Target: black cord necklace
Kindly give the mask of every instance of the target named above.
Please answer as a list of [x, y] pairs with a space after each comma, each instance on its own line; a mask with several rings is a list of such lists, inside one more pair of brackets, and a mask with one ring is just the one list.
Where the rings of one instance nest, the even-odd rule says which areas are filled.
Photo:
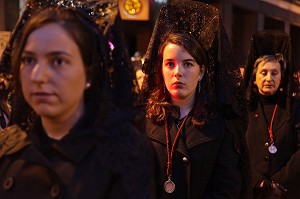
[[176, 119], [175, 121], [177, 128], [178, 129], [179, 129], [182, 123], [186, 117], [187, 116], [184, 117], [180, 119]]

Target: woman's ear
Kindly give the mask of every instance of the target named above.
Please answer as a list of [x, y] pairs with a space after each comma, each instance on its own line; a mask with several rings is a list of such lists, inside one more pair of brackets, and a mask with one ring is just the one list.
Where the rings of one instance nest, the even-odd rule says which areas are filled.
[[200, 72], [199, 81], [201, 81], [205, 73], [205, 67], [203, 64], [200, 69]]

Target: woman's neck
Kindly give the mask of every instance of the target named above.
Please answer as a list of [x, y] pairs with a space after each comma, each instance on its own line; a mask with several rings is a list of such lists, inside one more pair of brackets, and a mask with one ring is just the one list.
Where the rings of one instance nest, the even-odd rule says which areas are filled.
[[74, 112], [71, 116], [62, 118], [56, 118], [58, 117], [53, 118], [45, 117], [41, 117], [42, 124], [45, 131], [48, 136], [49, 137], [56, 140], [60, 140], [61, 139], [68, 134], [71, 128], [76, 124], [83, 114], [84, 112], [84, 107], [80, 107], [75, 113]]
[[172, 99], [172, 103], [175, 105], [179, 106], [180, 110], [180, 115], [179, 119], [181, 119], [185, 117], [190, 112], [193, 107], [195, 99], [195, 95], [192, 95], [191, 97], [183, 99]]
[[268, 96], [259, 94], [259, 98], [262, 103], [265, 104], [276, 104], [278, 101], [280, 97], [280, 95], [278, 92], [273, 95]]

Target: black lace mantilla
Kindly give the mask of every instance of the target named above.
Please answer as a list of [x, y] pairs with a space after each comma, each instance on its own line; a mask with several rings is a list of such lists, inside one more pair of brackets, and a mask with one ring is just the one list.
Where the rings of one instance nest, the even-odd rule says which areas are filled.
[[113, 26], [116, 17], [118, 13], [118, 5], [117, 0], [27, 0], [25, 9], [15, 27], [13, 31], [9, 42], [1, 57], [0, 66], [0, 71], [2, 72], [9, 73], [11, 70], [11, 60], [10, 55], [12, 48], [13, 43], [15, 39], [18, 34], [22, 29], [25, 23], [35, 10], [45, 7], [52, 6], [60, 6], [79, 9], [87, 13], [96, 24], [101, 28], [103, 33], [105, 34], [109, 31], [111, 26]]
[[292, 52], [291, 41], [289, 36], [287, 33], [277, 30], [263, 30], [265, 31], [260, 31], [253, 34], [251, 39], [250, 42], [250, 48], [247, 61], [245, 68], [245, 76], [244, 74], [245, 82], [245, 86], [248, 87], [251, 83], [251, 82], [250, 78], [253, 71], [253, 67], [255, 62], [260, 56], [265, 55], [274, 55], [277, 53], [281, 53], [286, 61], [287, 63], [287, 67], [289, 70], [291, 64], [293, 64], [292, 61]]
[[217, 100], [221, 104], [229, 105], [237, 114], [243, 114], [245, 102], [244, 101], [244, 89], [242, 83], [242, 77], [239, 68], [235, 63], [229, 41], [219, 13], [218, 9], [211, 5], [204, 3], [193, 1], [183, 1], [166, 5], [162, 7], [158, 16], [148, 48], [145, 57], [145, 62], [143, 66], [143, 70], [146, 74], [143, 87], [145, 92], [143, 97], [147, 99], [152, 90], [157, 86], [155, 82], [147, 81], [155, 78], [152, 78], [158, 73], [160, 73], [160, 67], [156, 67], [158, 62], [158, 53], [160, 46], [165, 40], [166, 37], [169, 33], [181, 31], [190, 33], [203, 47], [206, 52], [207, 50], [208, 66], [206, 66], [206, 84], [210, 93], [210, 97]]
[[250, 43], [250, 48], [247, 60], [245, 67], [245, 72], [244, 77], [245, 81], [246, 93], [249, 105], [253, 105], [257, 99], [257, 94], [254, 90], [255, 86], [252, 78], [252, 74], [254, 69], [254, 64], [256, 59], [264, 55], [274, 55], [277, 53], [282, 53], [283, 57], [286, 62], [286, 69], [284, 77], [282, 84], [282, 89], [283, 93], [287, 96], [287, 103], [286, 101], [287, 112], [291, 112], [290, 108], [291, 99], [296, 96], [299, 97], [300, 81], [300, 67], [295, 64], [293, 60], [293, 54], [292, 49], [291, 40], [290, 36], [286, 33], [282, 31], [278, 30], [263, 30], [253, 34]]

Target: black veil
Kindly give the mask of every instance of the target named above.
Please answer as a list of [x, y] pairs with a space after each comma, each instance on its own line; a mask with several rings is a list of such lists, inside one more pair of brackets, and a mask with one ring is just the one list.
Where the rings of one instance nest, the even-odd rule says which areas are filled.
[[254, 64], [257, 58], [263, 55], [274, 55], [277, 53], [281, 53], [286, 61], [286, 69], [282, 87], [283, 87], [283, 91], [287, 98], [287, 103], [286, 105], [288, 113], [290, 113], [290, 108], [292, 98], [299, 95], [299, 85], [297, 85], [297, 81], [296, 77], [297, 71], [299, 74], [299, 69], [297, 70], [294, 62], [292, 52], [292, 48], [290, 36], [286, 33], [282, 31], [278, 30], [265, 30], [256, 32], [252, 35], [249, 52], [247, 60], [245, 67], [244, 76], [245, 80], [246, 94], [249, 105], [254, 103], [257, 96], [257, 93], [254, 92], [253, 76]]
[[155, 82], [148, 81], [148, 79], [153, 79], [153, 76], [160, 72], [160, 68], [156, 67], [158, 60], [158, 50], [168, 34], [172, 32], [183, 31], [188, 32], [193, 35], [202, 46], [207, 53], [208, 62], [208, 66], [206, 66], [206, 72], [207, 84], [210, 97], [222, 104], [231, 108], [237, 115], [243, 115], [244, 111], [244, 89], [242, 83], [242, 77], [239, 68], [235, 62], [229, 41], [218, 10], [214, 7], [205, 3], [190, 1], [189, 2], [183, 1], [163, 6], [157, 19], [149, 45], [145, 57], [145, 61], [143, 66], [143, 70], [146, 74], [143, 86], [145, 99], [147, 99], [148, 95], [156, 86]]

